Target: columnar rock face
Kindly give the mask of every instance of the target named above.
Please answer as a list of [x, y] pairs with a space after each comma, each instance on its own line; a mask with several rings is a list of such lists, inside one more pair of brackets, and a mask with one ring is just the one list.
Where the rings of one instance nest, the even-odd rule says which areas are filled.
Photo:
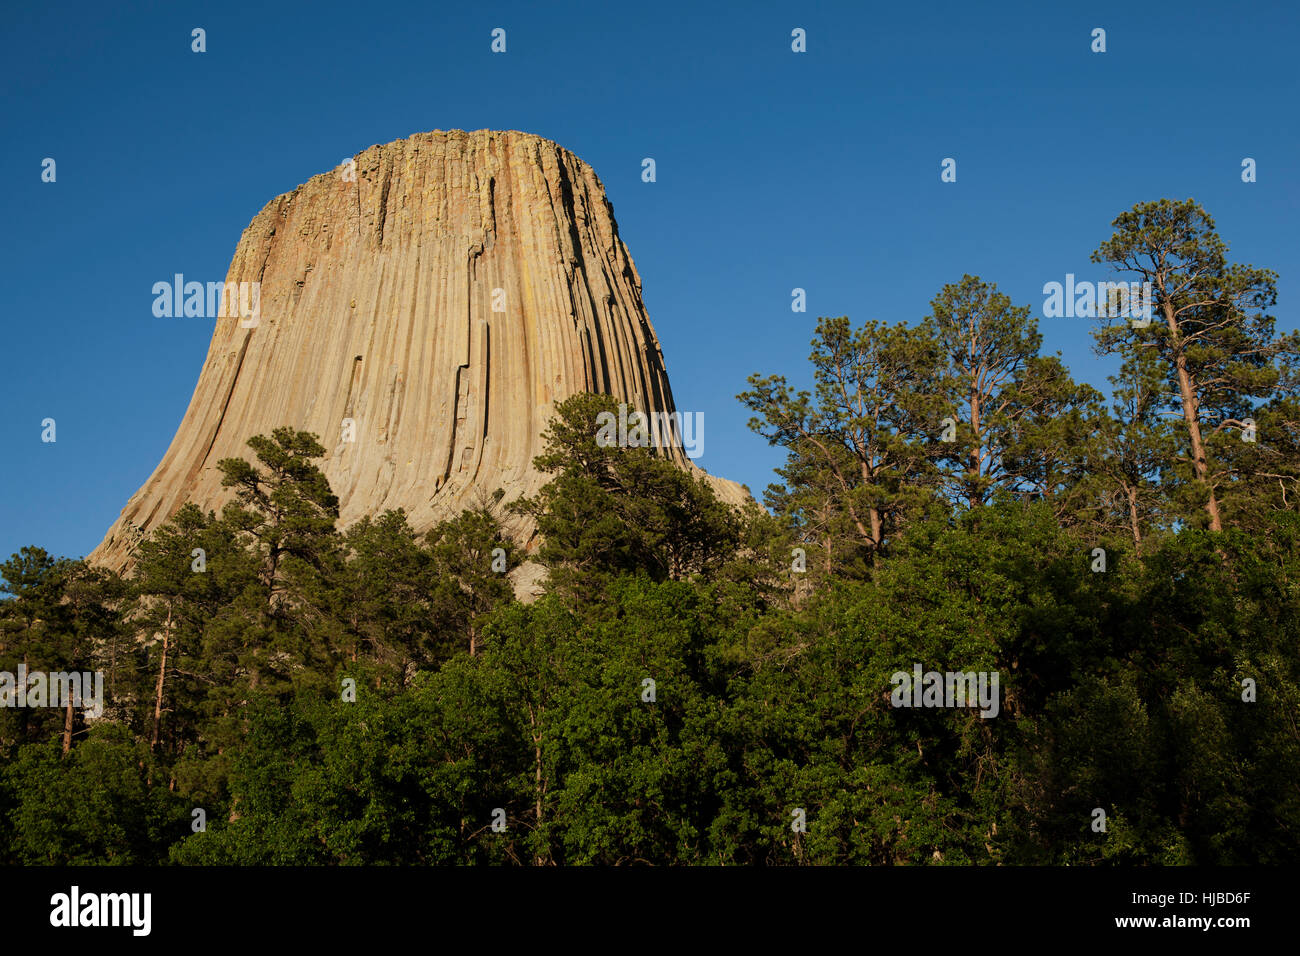
[[[605, 392], [647, 412], [673, 412], [674, 406], [660, 346], [642, 303], [640, 278], [619, 233], [600, 181], [589, 165], [550, 141], [521, 132], [432, 132], [366, 150], [355, 157], [355, 175], [345, 164], [270, 202], [242, 233], [226, 282], [261, 283], [257, 318], [219, 317], [193, 398], [164, 459], [131, 499], [90, 560], [120, 570], [130, 566], [133, 543], [188, 501], [218, 512], [229, 497], [215, 464], [224, 457], [252, 457], [245, 440], [285, 424], [316, 433], [329, 451], [322, 467], [340, 501], [342, 524], [400, 506], [420, 531], [501, 487], [508, 499], [534, 493], [546, 479], [531, 466], [554, 403], [580, 391]], [[737, 504], [748, 497], [740, 485], [709, 477], [721, 497]], [[677, 449], [678, 464], [694, 467]]]

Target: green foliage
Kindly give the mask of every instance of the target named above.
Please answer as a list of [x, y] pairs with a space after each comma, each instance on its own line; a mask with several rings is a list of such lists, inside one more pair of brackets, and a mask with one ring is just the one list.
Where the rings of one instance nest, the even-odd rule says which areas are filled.
[[[1196, 204], [1161, 201], [1123, 213], [1097, 257], [1154, 281], [1157, 319], [1149, 328], [1103, 321], [1098, 346], [1122, 359], [1108, 407], [1041, 346], [1031, 313], [973, 275], [942, 289], [918, 325], [821, 319], [813, 343], [809, 391], [779, 375], [753, 376], [741, 397], [755, 430], [788, 455], [762, 507], [731, 508], [669, 451], [609, 441], [614, 398], [579, 394], [558, 405], [536, 464], [550, 479], [533, 498], [507, 503], [500, 491], [419, 535], [401, 510], [366, 517], [341, 530], [315, 437], [286, 427], [248, 441], [255, 459], [219, 463], [235, 499], [219, 516], [186, 504], [139, 545], [129, 580], [28, 547], [0, 566], [0, 670], [102, 670], [107, 693], [100, 719], [64, 708], [0, 708], [0, 863], [231, 864], [1233, 865], [1300, 861], [1300, 512], [1300, 372], [1294, 338], [1272, 330], [1273, 274], [1228, 264], [1212, 222]], [[896, 684], [915, 670], [997, 675], [996, 716], [973, 707], [897, 707]], [[548, 575], [531, 604], [513, 596], [530, 560]]]
[[1168, 471], [1181, 470], [1182, 481], [1171, 497], [1183, 521], [1204, 522], [1212, 531], [1223, 528], [1223, 508], [1251, 511], [1263, 460], [1271, 460], [1267, 477], [1280, 480], [1284, 489], [1295, 490], [1294, 416], [1287, 413], [1273, 423], [1270, 451], [1260, 455], [1245, 438], [1261, 406], [1272, 402], [1270, 412], [1290, 404], [1297, 396], [1293, 366], [1300, 349], [1300, 333], [1277, 334], [1269, 308], [1276, 303], [1276, 272], [1227, 262], [1227, 247], [1206, 211], [1191, 199], [1180, 202], [1165, 199], [1138, 204], [1113, 220], [1115, 231], [1091, 256], [1152, 287], [1152, 315], [1149, 324], [1107, 314], [1100, 316], [1095, 333], [1099, 352], [1121, 355], [1131, 366], [1145, 350], [1166, 381], [1157, 408], [1181, 420], [1176, 462], [1166, 457]]
[[125, 728], [110, 723], [96, 729], [65, 758], [55, 742], [24, 745], [15, 759], [3, 768], [2, 788], [13, 802], [9, 814], [13, 834], [8, 847], [9, 862], [33, 865], [154, 864], [166, 859], [167, 847], [188, 830], [188, 808], [164, 788], [149, 786], [150, 758], [147, 746], [133, 738]]
[[1052, 501], [1059, 519], [1072, 511], [1071, 494], [1085, 468], [1084, 440], [1094, 429], [1101, 396], [1089, 386], [1075, 384], [1057, 356], [1040, 356], [1041, 337], [1028, 307], [1017, 307], [992, 284], [966, 274], [959, 283], [946, 285], [932, 301], [927, 323], [932, 325], [942, 361], [940, 376], [933, 386], [956, 423], [955, 440], [940, 445], [947, 498], [973, 508], [991, 502], [998, 491]]
[[536, 559], [549, 569], [553, 587], [575, 595], [589, 595], [617, 575], [643, 573], [658, 581], [715, 576], [735, 549], [741, 534], [740, 522], [727, 506], [718, 500], [706, 482], [645, 447], [626, 447], [601, 441], [602, 428], [617, 415], [617, 404], [611, 396], [578, 394], [559, 404], [545, 434], [548, 449], [533, 462], [542, 472], [555, 475], [534, 498], [515, 502], [512, 509], [535, 520], [543, 541]]
[[792, 523], [800, 541], [813, 549], [812, 575], [862, 576], [909, 519], [923, 509], [938, 476], [933, 464], [938, 456], [931, 439], [941, 417], [942, 400], [931, 387], [940, 367], [939, 344], [930, 329], [869, 322], [854, 331], [846, 317], [819, 320], [810, 358], [816, 383], [816, 401], [807, 390], [793, 391], [784, 376], [750, 376], [751, 389], [737, 396], [755, 414], [748, 427], [789, 452], [788, 463], [777, 472], [786, 482], [768, 487], [766, 503]]

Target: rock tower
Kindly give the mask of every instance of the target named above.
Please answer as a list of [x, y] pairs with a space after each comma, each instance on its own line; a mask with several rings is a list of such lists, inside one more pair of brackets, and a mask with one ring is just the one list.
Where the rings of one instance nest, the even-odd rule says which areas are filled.
[[[400, 506], [419, 532], [472, 503], [478, 494], [504, 488], [508, 499], [534, 493], [546, 479], [531, 466], [554, 403], [580, 391], [606, 392], [647, 413], [675, 411], [660, 345], [642, 303], [640, 278], [619, 233], [601, 182], [591, 167], [563, 148], [533, 134], [485, 131], [433, 132], [371, 148], [266, 205], [240, 236], [226, 283], [258, 283], [255, 315], [219, 317], [190, 405], [165, 456], [89, 558], [118, 571], [130, 567], [133, 543], [189, 501], [215, 511], [230, 497], [215, 464], [224, 457], [249, 457], [246, 439], [284, 424], [318, 434], [328, 453], [321, 466], [340, 502], [341, 525]], [[722, 499], [738, 504], [749, 496], [734, 482], [708, 477]], [[678, 449], [674, 453], [682, 468], [695, 467]]]

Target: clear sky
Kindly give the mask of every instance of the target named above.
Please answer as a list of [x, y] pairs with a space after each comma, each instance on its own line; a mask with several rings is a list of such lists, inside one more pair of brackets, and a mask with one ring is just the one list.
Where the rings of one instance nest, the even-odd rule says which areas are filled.
[[[1044, 282], [1111, 277], [1088, 261], [1115, 215], [1139, 201], [1194, 196], [1214, 216], [1234, 259], [1279, 271], [1279, 327], [1296, 329], [1300, 274], [1299, 4], [1294, 2], [880, 3], [737, 2], [305, 3], [104, 3], [7, 3], [0, 34], [2, 319], [0, 346], [0, 556], [32, 543], [71, 557], [88, 553], [162, 457], [190, 400], [214, 320], [153, 317], [151, 286], [179, 272], [200, 281], [223, 279], [240, 233], [263, 204], [366, 147], [434, 129], [520, 129], [553, 139], [592, 165], [602, 179], [644, 284], [644, 298], [663, 347], [678, 408], [705, 414], [704, 468], [763, 491], [780, 456], [746, 428], [747, 414], [734, 397], [754, 371], [807, 380], [808, 343], [818, 315], [915, 321], [943, 284], [976, 273], [1042, 315]], [[1040, 319], [1046, 343], [1079, 377], [1103, 388], [1108, 368], [1092, 355], [1087, 319]], [[806, 288], [808, 312], [791, 312], [792, 288]], [[1242, 183], [1242, 158], [1257, 160], [1257, 183]], [[491, 30], [506, 29], [506, 53], [491, 53]], [[641, 182], [642, 158], [656, 159], [657, 182]], [[957, 182], [940, 182], [943, 159], [957, 160]], [[42, 443], [42, 419], [57, 420], [57, 442]], [[206, 53], [191, 52], [193, 28], [206, 30]], [[791, 51], [793, 29], [806, 30], [806, 54]], [[56, 182], [41, 182], [44, 158], [56, 160]], [[1091, 52], [1096, 27], [1106, 30], [1106, 53]]]

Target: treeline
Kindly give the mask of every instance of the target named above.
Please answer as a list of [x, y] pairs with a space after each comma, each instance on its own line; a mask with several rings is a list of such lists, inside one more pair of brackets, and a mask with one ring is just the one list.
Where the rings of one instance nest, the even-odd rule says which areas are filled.
[[[188, 505], [140, 544], [129, 580], [27, 547], [0, 568], [0, 671], [103, 671], [106, 702], [98, 721], [73, 708], [0, 708], [0, 863], [320, 864], [1279, 863], [1300, 861], [1300, 398], [1297, 339], [1273, 329], [1274, 274], [1231, 263], [1210, 219], [1195, 203], [1160, 201], [1125, 212], [1093, 258], [1153, 284], [1153, 321], [1097, 316], [1097, 347], [1121, 360], [1110, 398], [1073, 380], [1058, 356], [1045, 356], [1032, 314], [974, 276], [943, 288], [919, 324], [820, 320], [811, 355], [814, 389], [796, 390], [782, 376], [754, 376], [740, 400], [755, 413], [750, 426], [788, 453], [762, 508], [730, 509], [700, 480], [645, 448], [606, 447], [596, 439], [610, 396], [578, 395], [558, 406], [536, 465], [551, 479], [536, 497], [508, 503], [498, 495], [419, 536], [396, 511], [338, 530], [338, 505], [315, 461], [325, 453], [315, 437], [286, 427], [250, 440], [251, 459], [219, 463], [234, 498], [218, 516]], [[922, 670], [999, 673], [998, 716], [963, 707], [894, 708], [892, 674]], [[517, 602], [507, 575], [526, 558], [548, 570], [541, 598]], [[505, 530], [523, 520], [538, 530], [527, 556]]]

